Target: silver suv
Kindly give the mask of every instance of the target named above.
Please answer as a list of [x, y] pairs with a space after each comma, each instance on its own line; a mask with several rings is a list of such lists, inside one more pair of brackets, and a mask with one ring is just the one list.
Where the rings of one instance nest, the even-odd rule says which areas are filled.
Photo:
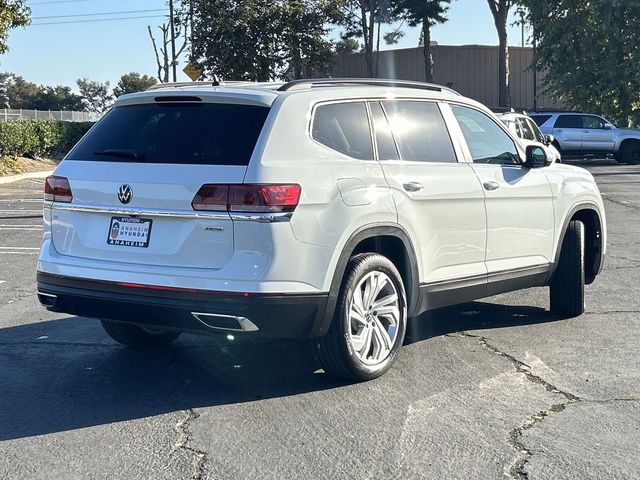
[[627, 128], [620, 128], [602, 117], [594, 114], [578, 112], [546, 112], [528, 114], [538, 125], [543, 133], [551, 135], [555, 138], [554, 146], [564, 155], [612, 155], [619, 163], [640, 164], [640, 130]]

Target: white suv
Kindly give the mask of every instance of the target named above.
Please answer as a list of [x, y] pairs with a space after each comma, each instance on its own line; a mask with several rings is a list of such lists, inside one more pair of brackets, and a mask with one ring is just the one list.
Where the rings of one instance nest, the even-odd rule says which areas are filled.
[[605, 215], [598, 188], [587, 170], [561, 164], [550, 164], [542, 146], [521, 147], [506, 127], [485, 107], [446, 88], [427, 84], [378, 80], [302, 80], [284, 84], [213, 84], [163, 85], [143, 93], [124, 96], [74, 148], [45, 183], [45, 230], [37, 274], [39, 300], [50, 310], [100, 319], [110, 337], [132, 347], [168, 344], [182, 332], [236, 332], [280, 338], [311, 339], [315, 354], [327, 372], [355, 379], [371, 379], [384, 373], [392, 364], [403, 341], [408, 319], [431, 309], [534, 286], [550, 285], [552, 313], [563, 316], [579, 316], [584, 310], [584, 284], [593, 282], [602, 267], [606, 242]]

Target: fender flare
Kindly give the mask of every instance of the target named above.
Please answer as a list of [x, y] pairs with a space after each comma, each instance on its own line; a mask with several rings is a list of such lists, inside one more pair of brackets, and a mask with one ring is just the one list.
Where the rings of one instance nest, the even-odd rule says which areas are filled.
[[[565, 216], [560, 234], [558, 238], [558, 243], [554, 259], [547, 280], [547, 285], [551, 280], [559, 262], [563, 243], [570, 221], [579, 211], [588, 210], [595, 212], [601, 231], [603, 227], [602, 217], [599, 206], [595, 203], [589, 202], [584, 202], [573, 206]], [[595, 267], [593, 273], [594, 278], [601, 272], [604, 262], [604, 255], [602, 246], [601, 245], [599, 258], [596, 259]], [[601, 241], [603, 240], [601, 236]]]
[[411, 316], [419, 307], [420, 302], [418, 261], [413, 243], [405, 229], [398, 224], [386, 223], [375, 223], [366, 225], [356, 230], [347, 240], [341, 252], [334, 270], [329, 293], [324, 311], [319, 313], [315, 320], [311, 336], [316, 337], [326, 335], [333, 318], [340, 290], [347, 265], [357, 245], [367, 239], [382, 236], [390, 236], [395, 237], [402, 241], [409, 259], [409, 276], [411, 284], [404, 286], [410, 299], [408, 307], [408, 315]]

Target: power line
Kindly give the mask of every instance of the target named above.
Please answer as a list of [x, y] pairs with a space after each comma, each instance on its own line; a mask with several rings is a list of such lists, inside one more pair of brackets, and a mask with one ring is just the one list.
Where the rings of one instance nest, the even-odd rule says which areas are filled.
[[50, 5], [66, 3], [75, 3], [80, 2], [91, 1], [93, 0], [61, 0], [57, 1], [47, 1], [41, 2], [29, 3], [28, 6], [45, 5]]
[[28, 25], [30, 26], [58, 25], [69, 24], [92, 23], [101, 22], [121, 21], [126, 20], [139, 19], [162, 18], [166, 18], [168, 15], [153, 15], [151, 16], [138, 16], [118, 18], [106, 19], [101, 19], [81, 20], [71, 21], [55, 22], [35, 23]]
[[146, 10], [123, 11], [113, 12], [94, 13], [78, 14], [62, 15], [50, 16], [46, 16], [32, 17], [32, 20], [65, 18], [86, 17], [94, 16], [115, 15], [133, 14], [142, 13], [161, 12], [165, 12], [167, 9], [148, 9]]

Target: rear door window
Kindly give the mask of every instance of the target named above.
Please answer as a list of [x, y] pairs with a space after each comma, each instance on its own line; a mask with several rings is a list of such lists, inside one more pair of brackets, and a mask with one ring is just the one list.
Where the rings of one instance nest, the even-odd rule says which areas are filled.
[[582, 121], [581, 116], [577, 115], [560, 115], [557, 119], [554, 128], [582, 128]]
[[373, 147], [370, 128], [366, 106], [364, 102], [347, 102], [341, 103], [321, 105], [316, 108], [313, 122], [312, 135], [315, 140], [328, 147], [352, 158], [364, 160], [373, 160]]
[[270, 109], [266, 107], [226, 104], [198, 103], [150, 103], [115, 107], [90, 131], [68, 155], [65, 160], [84, 160], [118, 162], [134, 162], [172, 164], [228, 165], [248, 165], [252, 154]]
[[437, 104], [423, 101], [398, 100], [381, 102], [384, 108], [399, 151], [401, 160], [423, 162], [438, 162], [455, 163], [457, 159], [447, 127]]

